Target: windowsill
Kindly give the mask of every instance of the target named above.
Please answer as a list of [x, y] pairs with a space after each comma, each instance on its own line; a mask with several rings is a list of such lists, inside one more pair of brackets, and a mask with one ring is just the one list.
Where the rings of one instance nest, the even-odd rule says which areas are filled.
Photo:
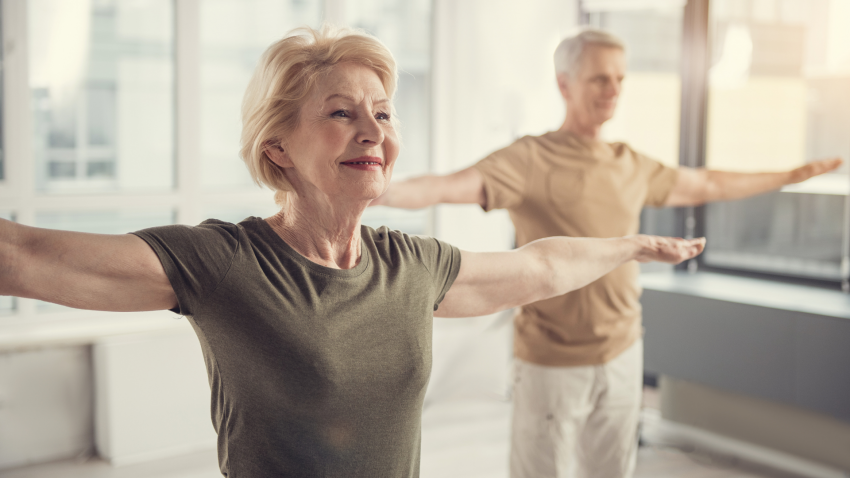
[[82, 311], [75, 311], [51, 314], [47, 313], [28, 319], [12, 316], [0, 317], [0, 352], [33, 348], [87, 345], [112, 336], [139, 333], [153, 333], [177, 330], [182, 327], [189, 327], [188, 320], [180, 320], [171, 312], [166, 311], [131, 313], [117, 313]]
[[764, 307], [788, 310], [840, 318], [850, 319], [850, 295], [834, 290], [827, 290], [810, 286], [768, 281], [713, 272], [699, 272], [692, 274], [682, 271], [674, 272], [647, 272], [641, 274], [640, 281], [644, 289], [681, 294]]

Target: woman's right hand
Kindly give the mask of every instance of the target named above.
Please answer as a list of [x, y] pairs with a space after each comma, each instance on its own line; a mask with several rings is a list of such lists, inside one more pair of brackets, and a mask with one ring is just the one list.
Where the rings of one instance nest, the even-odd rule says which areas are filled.
[[170, 309], [177, 305], [176, 295], [156, 254], [142, 239], [133, 235], [114, 235], [92, 234], [29, 227], [0, 219], [0, 294], [41, 300], [81, 309], [112, 311], [144, 311]]
[[705, 246], [706, 238], [686, 239], [672, 237], [643, 235], [631, 236], [639, 243], [641, 247], [635, 258], [639, 262], [660, 262], [672, 264], [678, 264], [694, 257], [702, 252]]
[[636, 235], [626, 237], [601, 239], [595, 238], [551, 237], [537, 240], [512, 251], [481, 253], [461, 251], [461, 263], [458, 276], [434, 315], [442, 317], [471, 317], [484, 315], [561, 295], [585, 286], [630, 260], [676, 263], [693, 258], [703, 251], [706, 242], [703, 238], [690, 240], [668, 237]]

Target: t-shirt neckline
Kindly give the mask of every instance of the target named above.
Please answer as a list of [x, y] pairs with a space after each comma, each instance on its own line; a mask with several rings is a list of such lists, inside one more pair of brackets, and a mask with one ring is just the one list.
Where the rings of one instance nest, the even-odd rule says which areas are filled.
[[588, 138], [572, 132], [564, 130], [555, 130], [548, 132], [549, 136], [562, 145], [575, 147], [577, 145], [579, 150], [583, 150], [590, 154], [597, 159], [608, 156], [617, 156], [612, 154], [611, 144], [601, 139]]
[[260, 223], [260, 229], [262, 233], [268, 237], [272, 244], [278, 245], [283, 253], [300, 265], [318, 274], [343, 278], [351, 278], [358, 277], [370, 267], [371, 257], [365, 244], [364, 230], [365, 226], [361, 226], [361, 260], [356, 266], [350, 269], [339, 269], [323, 266], [312, 261], [306, 258], [284, 241], [270, 225], [262, 218], [253, 216], [248, 219]]

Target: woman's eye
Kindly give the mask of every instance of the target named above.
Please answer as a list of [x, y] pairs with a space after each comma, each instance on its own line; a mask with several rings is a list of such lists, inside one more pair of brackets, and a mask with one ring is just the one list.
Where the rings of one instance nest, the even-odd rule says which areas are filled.
[[333, 112], [331, 116], [336, 117], [349, 117], [349, 115], [347, 111], [345, 110], [339, 110], [337, 111]]
[[375, 118], [381, 121], [389, 121], [390, 119], [390, 115], [386, 113], [378, 113]]

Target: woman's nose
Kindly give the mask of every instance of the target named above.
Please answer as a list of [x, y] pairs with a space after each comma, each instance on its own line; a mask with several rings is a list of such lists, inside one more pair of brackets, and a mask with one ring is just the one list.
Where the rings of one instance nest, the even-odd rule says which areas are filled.
[[385, 136], [384, 132], [377, 120], [370, 115], [366, 115], [362, 120], [358, 121], [358, 128], [359, 130], [356, 139], [357, 142], [361, 144], [379, 144], [383, 143]]

